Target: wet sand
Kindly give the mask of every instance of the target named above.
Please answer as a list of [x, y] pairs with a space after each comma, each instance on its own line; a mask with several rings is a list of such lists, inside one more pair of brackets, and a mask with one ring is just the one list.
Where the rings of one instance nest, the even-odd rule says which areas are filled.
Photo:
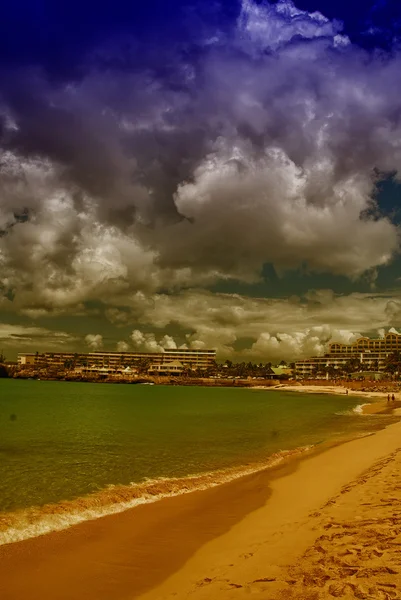
[[125, 512], [82, 523], [65, 530], [11, 544], [0, 546], [0, 600], [82, 600], [113, 600], [136, 597], [142, 592], [161, 582], [170, 574], [179, 569], [198, 548], [207, 542], [223, 534], [250, 512], [264, 505], [270, 492], [264, 471], [214, 488], [158, 501], [152, 504], [138, 506]]
[[[0, 547], [0, 599], [5, 600], [126, 600], [140, 597], [145, 600], [190, 598], [246, 598], [251, 593], [262, 598], [290, 598], [308, 600], [335, 597], [337, 586], [347, 585], [345, 598], [356, 598], [369, 573], [375, 577], [376, 598], [398, 597], [378, 595], [381, 589], [394, 590], [392, 582], [401, 585], [398, 575], [378, 569], [378, 559], [385, 557], [380, 564], [396, 571], [396, 561], [400, 559], [401, 525], [401, 424], [397, 423], [373, 435], [312, 453], [309, 458], [290, 461], [281, 467], [260, 472], [212, 489], [171, 498], [72, 527], [67, 530]], [[354, 563], [363, 563], [365, 578], [358, 583]], [[350, 531], [354, 537], [347, 543]], [[324, 565], [318, 562], [324, 555]]]

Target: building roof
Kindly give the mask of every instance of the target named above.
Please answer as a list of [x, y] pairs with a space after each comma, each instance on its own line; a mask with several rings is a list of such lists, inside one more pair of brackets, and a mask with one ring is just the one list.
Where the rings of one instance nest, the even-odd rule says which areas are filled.
[[292, 369], [288, 367], [279, 365], [281, 366], [275, 367], [271, 367], [271, 369], [275, 375], [288, 375], [292, 374]]
[[175, 366], [183, 368], [183, 364], [180, 361], [176, 360], [175, 361], [171, 361], [162, 363], [161, 367], [168, 367]]

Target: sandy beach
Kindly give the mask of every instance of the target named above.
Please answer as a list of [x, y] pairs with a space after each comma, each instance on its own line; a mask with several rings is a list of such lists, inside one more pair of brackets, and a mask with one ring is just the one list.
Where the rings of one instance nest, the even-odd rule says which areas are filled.
[[401, 581], [401, 424], [396, 424], [374, 435], [332, 448], [301, 462], [295, 471], [270, 483], [272, 492], [264, 507], [250, 514], [226, 534], [204, 546], [183, 567], [160, 586], [143, 596], [143, 600], [154, 600], [164, 598], [247, 598], [249, 594], [266, 599], [318, 600], [332, 597], [353, 598], [400, 598]]
[[[67, 530], [0, 547], [0, 597], [4, 600], [79, 600], [117, 600], [139, 598], [146, 600], [192, 598], [201, 600], [207, 598], [247, 598], [250, 594], [265, 599], [315, 600], [334, 597], [351, 598], [400, 598], [401, 574], [401, 422], [373, 434], [335, 446], [323, 447], [307, 456], [211, 489], [164, 500], [72, 527]], [[377, 404], [377, 411], [387, 410], [387, 399], [381, 394], [382, 399]]]
[[345, 395], [359, 397], [361, 400], [362, 413], [367, 414], [376, 414], [388, 412], [401, 407], [401, 402], [399, 399], [399, 394], [395, 393], [395, 401], [388, 401], [388, 391], [363, 391], [359, 389], [354, 389], [338, 385], [308, 385], [280, 384], [272, 388], [263, 388], [266, 389], [273, 389], [300, 393], [315, 394]]

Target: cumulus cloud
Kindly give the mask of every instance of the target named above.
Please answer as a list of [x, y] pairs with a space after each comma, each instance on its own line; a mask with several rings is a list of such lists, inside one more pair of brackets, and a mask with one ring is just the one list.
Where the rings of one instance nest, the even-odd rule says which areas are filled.
[[14, 309], [57, 310], [100, 297], [108, 302], [140, 290], [147, 294], [166, 288], [178, 289], [230, 278], [253, 281], [259, 277], [264, 263], [270, 262], [278, 271], [302, 265], [313, 271], [344, 274], [352, 278], [389, 263], [398, 250], [398, 228], [381, 214], [373, 195], [379, 172], [398, 172], [401, 162], [399, 107], [401, 56], [396, 52], [386, 56], [369, 55], [351, 44], [341, 33], [341, 23], [331, 21], [319, 13], [302, 12], [289, 0], [274, 3], [243, 0], [241, 14], [231, 30], [225, 33], [199, 28], [195, 40], [196, 51], [182, 54], [180, 43], [169, 49], [169, 69], [159, 70], [144, 48], [142, 65], [131, 69], [113, 68], [120, 49], [118, 42], [92, 53], [91, 61], [82, 66], [82, 78], [54, 83], [40, 67], [8, 71], [2, 79], [0, 117], [2, 121], [0, 185], [3, 193], [0, 214], [0, 265], [3, 277], [2, 288], [13, 300]]
[[307, 357], [323, 355], [327, 351], [329, 343], [339, 342], [348, 344], [356, 341], [360, 334], [348, 331], [344, 331], [333, 329], [326, 325], [313, 327], [302, 331], [287, 333], [279, 333], [272, 335], [266, 332], [261, 334], [250, 349], [245, 350], [244, 354], [255, 359], [262, 357], [260, 356], [268, 357], [273, 362], [282, 359], [295, 360]]
[[[341, 23], [299, 9], [289, 0], [258, 2], [243, 0], [239, 18], [225, 30], [188, 19], [189, 29], [165, 50], [169, 60], [163, 60], [139, 40], [109, 40], [107, 45], [96, 47], [80, 69], [80, 77], [62, 76], [55, 81], [40, 64], [17, 69], [1, 67], [0, 102], [0, 308], [36, 319], [47, 315], [82, 314], [98, 302], [102, 313], [118, 328], [135, 328], [129, 340], [113, 341], [114, 347], [157, 351], [168, 347], [217, 348], [220, 357], [234, 356], [293, 358], [321, 351], [330, 339], [352, 339], [357, 333], [401, 326], [401, 300], [396, 292], [390, 297], [377, 294], [338, 296], [326, 290], [284, 300], [213, 293], [200, 289], [227, 279], [256, 282], [267, 262], [280, 274], [292, 269], [374, 279], [399, 251], [399, 228], [377, 205], [376, 184], [390, 172], [398, 182], [401, 163], [400, 77], [401, 55], [397, 47], [390, 54], [370, 54], [352, 44], [343, 32]], [[85, 344], [93, 350], [102, 347], [102, 336], [89, 334]], [[163, 335], [165, 327], [177, 327], [178, 336]], [[144, 333], [158, 327], [160, 334]], [[124, 68], [120, 63], [124, 44]]]
[[98, 334], [89, 334], [85, 336], [85, 341], [90, 350], [95, 351], [96, 351], [101, 349], [103, 345], [103, 339], [102, 335]]
[[139, 350], [160, 351], [171, 343], [170, 347], [215, 348], [219, 359], [230, 358], [238, 361], [246, 357], [253, 360], [274, 361], [280, 359], [293, 360], [316, 354], [322, 354], [331, 342], [351, 343], [362, 334], [383, 335], [392, 325], [401, 326], [401, 316], [388, 311], [394, 302], [400, 302], [399, 297], [382, 294], [362, 294], [336, 295], [330, 290], [315, 290], [301, 297], [271, 299], [246, 297], [235, 294], [218, 294], [197, 290], [189, 290], [177, 296], [160, 294], [152, 297], [137, 297], [130, 308], [133, 320], [140, 323], [145, 327], [157, 327], [162, 331], [167, 327], [177, 329], [180, 333], [174, 336], [174, 340], [162, 334], [145, 333], [138, 329], [134, 330], [131, 337], [134, 348]]
[[[139, 294], [133, 297], [130, 305], [105, 311], [109, 318], [120, 323], [119, 312], [123, 314], [127, 328], [130, 321], [141, 324], [126, 338], [116, 342], [118, 351], [137, 350], [151, 352], [160, 352], [170, 348], [183, 348], [216, 349], [218, 361], [228, 358], [235, 361], [248, 360], [259, 362], [277, 361], [284, 359], [290, 361], [317, 354], [323, 354], [331, 342], [351, 343], [362, 334], [383, 337], [387, 331], [394, 331], [401, 328], [401, 312], [395, 312], [401, 304], [401, 295], [383, 293], [336, 295], [330, 290], [316, 290], [299, 297], [293, 296], [285, 299], [251, 298], [235, 294], [220, 294], [199, 290], [188, 290], [179, 295], [161, 294], [150, 296]], [[67, 351], [80, 350], [80, 340], [64, 332], [54, 331], [39, 327], [28, 327], [3, 324], [0, 328], [0, 339], [5, 348], [33, 351], [44, 351], [63, 347]], [[99, 334], [88, 334], [84, 340], [90, 351], [102, 348], [103, 337]], [[159, 333], [149, 332], [157, 326]]]
[[126, 341], [122, 340], [118, 342], [116, 348], [118, 352], [125, 352], [129, 351], [130, 347], [128, 343]]
[[130, 338], [135, 349], [146, 352], [162, 352], [166, 349], [176, 349], [177, 345], [173, 337], [166, 334], [157, 341], [155, 334], [151, 333], [144, 333], [136, 328], [131, 334]]

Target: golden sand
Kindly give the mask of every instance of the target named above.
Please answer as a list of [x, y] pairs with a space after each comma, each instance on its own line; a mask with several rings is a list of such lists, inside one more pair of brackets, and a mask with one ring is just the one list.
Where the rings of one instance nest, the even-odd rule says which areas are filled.
[[335, 447], [301, 462], [295, 471], [270, 483], [272, 491], [264, 507], [249, 514], [224, 535], [203, 546], [179, 571], [172, 575], [161, 585], [142, 596], [141, 600], [188, 598], [195, 600], [214, 598], [225, 600], [254, 597], [266, 600], [321, 600], [338, 597], [346, 599], [363, 598], [400, 598], [401, 580], [401, 425], [397, 423], [374, 435]]

